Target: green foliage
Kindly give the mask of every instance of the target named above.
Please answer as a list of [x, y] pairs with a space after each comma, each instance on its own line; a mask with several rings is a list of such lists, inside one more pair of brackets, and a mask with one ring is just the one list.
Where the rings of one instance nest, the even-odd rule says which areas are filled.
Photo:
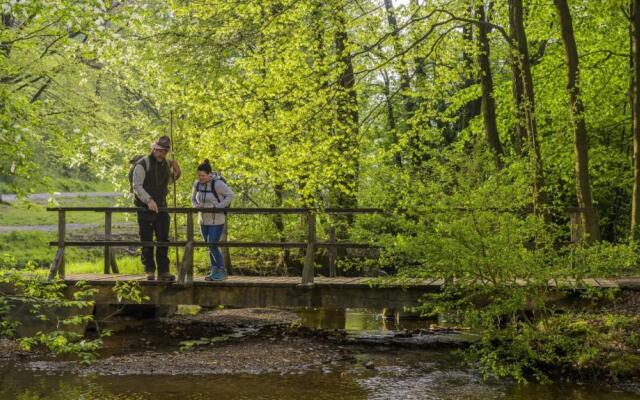
[[113, 290], [119, 303], [121, 303], [124, 301], [132, 301], [138, 304], [145, 302], [150, 300], [149, 296], [142, 295], [140, 286], [139, 282], [135, 281], [116, 281], [114, 286], [112, 290]]
[[0, 292], [0, 315], [2, 319], [3, 335], [12, 336], [17, 325], [11, 318], [11, 308], [9, 300], [28, 307], [29, 314], [37, 320], [46, 321], [53, 327], [50, 331], [38, 331], [32, 336], [18, 338], [22, 349], [29, 351], [37, 347], [44, 347], [56, 356], [69, 355], [77, 356], [84, 364], [93, 361], [102, 344], [102, 338], [86, 339], [83, 333], [72, 330], [74, 326], [83, 327], [94, 319], [91, 312], [94, 303], [91, 299], [96, 292], [81, 281], [76, 283], [72, 298], [66, 298], [64, 294], [65, 285], [59, 281], [51, 281], [31, 268], [24, 271], [11, 270], [3, 271], [0, 275], [0, 285], [15, 292], [9, 293]]
[[7, 298], [3, 296], [0, 296], [0, 338], [13, 337], [16, 329], [19, 325], [18, 321], [14, 321], [9, 318], [9, 314], [12, 308]]
[[[427, 315], [438, 316], [453, 326], [466, 326], [480, 333], [482, 338], [467, 355], [470, 360], [478, 361], [486, 376], [512, 377], [520, 381], [531, 379], [545, 381], [562, 373], [588, 377], [602, 374], [621, 352], [606, 349], [628, 336], [637, 326], [637, 320], [615, 315], [586, 315], [571, 312], [558, 316], [553, 300], [564, 293], [569, 296], [577, 288], [593, 301], [612, 299], [615, 294], [595, 288], [583, 290], [588, 278], [637, 276], [639, 263], [636, 244], [599, 243], [589, 247], [562, 244], [568, 239], [568, 230], [558, 223], [549, 222], [523, 211], [528, 203], [527, 186], [517, 178], [516, 166], [497, 172], [488, 158], [479, 157], [468, 159], [461, 154], [451, 153], [425, 163], [431, 172], [428, 177], [417, 175], [406, 178], [406, 191], [427, 196], [412, 195], [402, 198], [397, 211], [392, 216], [369, 220], [363, 227], [384, 246], [379, 262], [382, 268], [395, 272], [394, 280], [425, 278], [446, 282], [443, 292], [425, 295], [420, 310]], [[616, 317], [628, 324], [626, 330], [608, 322]], [[443, 162], [457, 170], [455, 175], [439, 167]], [[626, 346], [635, 351], [632, 338]], [[610, 378], [617, 378], [616, 372], [611, 371]]]
[[625, 379], [636, 375], [640, 370], [639, 358], [634, 354], [639, 346], [637, 331], [640, 327], [640, 320], [637, 316], [607, 315], [580, 312], [554, 315], [536, 324], [514, 323], [507, 328], [488, 331], [483, 335], [482, 341], [474, 345], [467, 356], [469, 360], [478, 361], [485, 376], [512, 377], [519, 381], [523, 382], [532, 377], [540, 381], [548, 381], [552, 378], [570, 375], [588, 379], [598, 378]]
[[27, 352], [38, 346], [43, 346], [48, 349], [51, 353], [57, 356], [71, 354], [78, 357], [83, 364], [88, 364], [96, 360], [97, 351], [102, 347], [102, 340], [98, 339], [90, 340], [84, 339], [84, 335], [68, 331], [61, 330], [43, 333], [39, 332], [34, 336], [20, 339], [21, 348]]
[[48, 241], [54, 240], [54, 235], [49, 233], [39, 232], [15, 232], [1, 235], [2, 240], [0, 242], [0, 267], [5, 268], [10, 268], [18, 266], [24, 266], [31, 262], [36, 265], [46, 265], [51, 262], [54, 252], [48, 247]]

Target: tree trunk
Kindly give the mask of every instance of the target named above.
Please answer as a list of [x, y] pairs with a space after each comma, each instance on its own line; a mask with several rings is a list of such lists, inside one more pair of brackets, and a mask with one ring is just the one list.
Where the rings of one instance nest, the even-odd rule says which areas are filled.
[[[357, 201], [356, 194], [358, 181], [359, 161], [359, 140], [358, 136], [359, 126], [359, 114], [352, 56], [347, 48], [348, 38], [344, 12], [344, 8], [339, 8], [336, 16], [337, 28], [335, 35], [335, 47], [340, 63], [341, 72], [338, 80], [339, 92], [337, 96], [337, 122], [335, 131], [339, 153], [343, 155], [341, 172], [333, 186], [333, 199], [338, 207], [351, 208], [357, 207]], [[338, 224], [336, 235], [339, 241], [347, 239], [348, 235], [348, 228], [353, 224], [353, 216], [348, 216], [344, 224]], [[345, 256], [345, 249], [340, 249], [339, 255]]]
[[576, 183], [576, 191], [578, 206], [583, 209], [582, 217], [588, 244], [600, 240], [600, 230], [597, 217], [592, 200], [588, 162], [588, 140], [584, 115], [584, 107], [580, 95], [580, 76], [579, 59], [573, 29], [571, 15], [567, 0], [554, 0], [560, 20], [561, 33], [566, 53], [566, 57], [568, 77], [567, 90], [569, 94], [569, 110], [571, 118], [571, 127], [574, 133], [576, 159], [575, 163]]
[[343, 11], [339, 9], [338, 22], [338, 29], [335, 36], [336, 51], [340, 59], [342, 68], [338, 82], [340, 90], [337, 102], [338, 106], [337, 115], [338, 125], [335, 130], [339, 138], [338, 145], [345, 158], [344, 170], [336, 188], [337, 193], [338, 207], [356, 207], [355, 191], [357, 183], [357, 173], [359, 168], [358, 151], [358, 144], [359, 116], [354, 72], [351, 54], [347, 49], [348, 38]]
[[[423, 87], [427, 77], [425, 65], [427, 61], [425, 56], [418, 53], [413, 57], [412, 63], [414, 67], [415, 87], [419, 88]], [[420, 32], [416, 27], [414, 23], [409, 29], [409, 34], [412, 41], [418, 40], [420, 36]], [[410, 7], [412, 14], [418, 16], [421, 5], [419, 4], [418, 0], [410, 0]], [[413, 98], [414, 108], [417, 110], [422, 99], [418, 90]]]
[[[11, 28], [15, 24], [15, 20], [11, 14], [4, 13], [0, 13], [0, 29]], [[12, 42], [0, 42], [0, 52], [4, 57], [8, 58], [11, 52], [12, 46]]]
[[[387, 128], [392, 135], [392, 146], [398, 143], [396, 120], [394, 109], [390, 93], [390, 81], [387, 73], [383, 70], [382, 75], [384, 85], [383, 88], [383, 93], [385, 97], [385, 101], [387, 118]], [[393, 150], [393, 156], [394, 164], [398, 167], [402, 167], [402, 157], [401, 153], [397, 150]]]
[[[465, 104], [461, 111], [458, 122], [458, 132], [459, 132], [467, 128], [471, 120], [472, 119], [481, 113], [481, 98], [476, 98]], [[473, 56], [466, 51], [463, 51], [462, 57], [466, 71], [470, 71], [468, 75], [464, 80], [461, 89], [466, 89], [478, 83], [478, 79], [470, 72], [473, 71]], [[463, 27], [463, 40], [469, 43], [473, 42], [473, 24], [468, 24]], [[473, 18], [471, 7], [467, 11], [469, 17]]]
[[[496, 119], [496, 109], [495, 100], [493, 94], [493, 82], [489, 56], [490, 50], [487, 25], [482, 23], [478, 25], [478, 33], [477, 37], [479, 48], [477, 59], [480, 69], [480, 79], [482, 91], [482, 100], [481, 105], [487, 142], [494, 155], [497, 169], [501, 169], [503, 166], [502, 155], [503, 157], [503, 150], [498, 131]], [[485, 12], [484, 0], [482, 0], [477, 8], [478, 19], [483, 22], [487, 20]]]
[[636, 239], [640, 239], [640, 46], [640, 0], [631, 0], [631, 62], [632, 66], [631, 101], [632, 125], [633, 149], [632, 166], [633, 172], [631, 231], [632, 238]]
[[[524, 147], [527, 142], [527, 134], [525, 124], [524, 111], [522, 105], [524, 102], [524, 91], [521, 77], [523, 76], [519, 65], [514, 59], [511, 63], [512, 75], [513, 75], [512, 84], [512, 93], [515, 104], [515, 126], [512, 138], [513, 145], [515, 150], [519, 155], [524, 156], [525, 152]], [[514, 44], [515, 40], [512, 34], [511, 39]]]
[[[399, 117], [397, 123], [394, 121], [395, 126], [393, 136], [394, 138], [394, 144], [397, 144], [399, 135], [395, 130], [397, 129], [402, 133], [406, 133], [410, 128], [410, 123], [409, 121], [412, 117], [415, 110], [415, 104], [409, 93], [411, 89], [410, 80], [410, 76], [405, 58], [401, 56], [397, 59], [398, 64], [396, 71], [400, 77], [399, 90], [403, 106], [403, 112]], [[395, 56], [397, 56], [403, 52], [402, 43], [401, 45], [397, 21], [392, 0], [384, 0], [384, 4], [388, 23], [391, 33]], [[402, 156], [398, 151], [394, 155], [394, 160], [397, 165], [402, 165]], [[393, 107], [389, 94], [386, 94], [387, 106]], [[389, 84], [388, 79], [385, 82], [385, 89], [388, 91]]]
[[533, 172], [533, 206], [535, 214], [547, 217], [548, 213], [544, 210], [546, 202], [546, 196], [544, 188], [544, 178], [543, 165], [537, 135], [537, 126], [535, 116], [535, 105], [533, 83], [530, 67], [528, 45], [523, 19], [523, 7], [522, 0], [509, 0], [509, 7], [510, 33], [513, 40], [513, 52], [512, 63], [517, 65], [514, 69], [514, 88], [519, 89], [514, 91], [516, 104], [518, 124], [523, 124], [526, 135], [526, 144], [523, 149], [531, 160]]
[[[404, 57], [400, 57], [398, 60], [397, 72], [400, 77], [400, 93], [403, 103], [404, 113], [401, 124], [405, 125], [404, 130], [407, 130], [408, 121], [413, 115], [415, 108], [415, 103], [413, 99], [409, 94], [411, 87], [411, 79], [407, 65]], [[400, 54], [404, 51], [401, 44], [398, 29], [397, 20], [395, 14], [392, 0], [384, 0], [384, 3], [387, 16], [387, 21], [392, 35], [394, 51], [396, 56]]]

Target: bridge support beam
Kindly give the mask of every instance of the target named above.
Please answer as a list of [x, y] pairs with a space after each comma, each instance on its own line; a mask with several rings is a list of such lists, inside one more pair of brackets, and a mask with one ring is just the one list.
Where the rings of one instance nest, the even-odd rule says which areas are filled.
[[[242, 308], [249, 307], [300, 308], [308, 307], [325, 308], [368, 308], [377, 309], [390, 308], [400, 310], [405, 308], [418, 306], [420, 298], [427, 292], [438, 292], [442, 286], [438, 283], [417, 285], [412, 287], [372, 287], [367, 283], [347, 283], [348, 277], [342, 283], [332, 283], [327, 280], [341, 278], [324, 278], [320, 282], [316, 281], [313, 285], [300, 285], [292, 279], [287, 282], [267, 281], [258, 282], [250, 279], [239, 281], [211, 282], [195, 281], [190, 285], [171, 284], [169, 285], [154, 281], [140, 281], [141, 294], [150, 297], [146, 304], [165, 305], [187, 305], [214, 306], [223, 305]], [[99, 304], [118, 304], [113, 288], [114, 281], [96, 280], [87, 283], [97, 291], [93, 299]], [[70, 296], [77, 290], [74, 286], [74, 282], [67, 280], [66, 294]]]

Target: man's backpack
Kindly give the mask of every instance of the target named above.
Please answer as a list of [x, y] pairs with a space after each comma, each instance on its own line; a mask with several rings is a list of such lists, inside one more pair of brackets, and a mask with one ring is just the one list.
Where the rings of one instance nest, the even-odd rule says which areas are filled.
[[148, 156], [143, 156], [140, 155], [133, 157], [130, 161], [131, 166], [128, 174], [129, 186], [130, 193], [133, 193], [133, 173], [135, 168], [138, 164], [142, 164], [146, 173], [149, 169], [150, 165], [150, 161]]

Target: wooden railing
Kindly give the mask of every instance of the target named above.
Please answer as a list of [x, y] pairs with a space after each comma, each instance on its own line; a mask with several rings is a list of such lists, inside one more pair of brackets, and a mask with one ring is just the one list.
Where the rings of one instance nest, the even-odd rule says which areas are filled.
[[[193, 282], [193, 248], [211, 246], [249, 248], [297, 248], [306, 249], [302, 274], [302, 285], [314, 284], [315, 249], [319, 248], [328, 248], [329, 276], [337, 276], [336, 260], [338, 248], [376, 248], [371, 244], [340, 242], [336, 240], [335, 223], [330, 224], [328, 231], [329, 240], [325, 242], [317, 242], [316, 227], [316, 216], [321, 212], [334, 218], [339, 215], [374, 214], [382, 214], [386, 210], [378, 208], [328, 208], [321, 210], [305, 208], [231, 208], [221, 209], [209, 208], [205, 209], [191, 208], [160, 208], [164, 212], [186, 214], [186, 240], [165, 242], [120, 241], [112, 240], [112, 213], [123, 213], [148, 211], [144, 208], [128, 207], [54, 207], [46, 210], [58, 212], [58, 241], [49, 242], [51, 246], [57, 246], [56, 256], [50, 267], [49, 277], [52, 279], [57, 276], [65, 278], [65, 260], [64, 253], [65, 247], [104, 247], [104, 273], [119, 273], [112, 247], [128, 246], [149, 247], [185, 247], [184, 254], [178, 269], [178, 283], [189, 283]], [[196, 241], [194, 235], [194, 227], [193, 214], [198, 212], [238, 214], [261, 214], [274, 215], [293, 214], [306, 215], [306, 242], [244, 242], [226, 241], [211, 243]], [[66, 212], [97, 212], [104, 213], [104, 240], [90, 241], [66, 241]], [[580, 242], [584, 231], [581, 216], [584, 210], [579, 208], [564, 209], [570, 215], [571, 243]], [[456, 209], [453, 211], [470, 211], [470, 209]]]
[[[185, 247], [184, 253], [178, 269], [178, 283], [189, 283], [193, 282], [193, 248], [214, 246], [223, 247], [263, 248], [299, 248], [306, 249], [301, 284], [306, 285], [313, 285], [314, 277], [315, 253], [316, 248], [327, 248], [329, 252], [329, 268], [330, 276], [337, 276], [336, 261], [338, 248], [375, 248], [371, 244], [338, 242], [334, 224], [328, 229], [329, 239], [326, 243], [317, 241], [316, 230], [316, 220], [319, 210], [306, 208], [227, 208], [223, 209], [207, 208], [159, 208], [163, 212], [186, 214], [186, 240], [165, 242], [120, 241], [112, 240], [112, 213], [123, 213], [148, 211], [144, 208], [128, 207], [53, 207], [46, 210], [58, 212], [58, 241], [49, 242], [51, 246], [57, 246], [56, 256], [50, 267], [49, 277], [53, 279], [57, 276], [65, 278], [65, 247], [104, 247], [104, 273], [119, 273], [112, 247], [127, 246], [152, 247]], [[306, 215], [306, 242], [244, 242], [226, 241], [211, 243], [196, 241], [194, 235], [194, 227], [193, 214], [197, 212], [239, 214], [266, 214], [271, 215], [294, 214]], [[95, 212], [104, 213], [104, 240], [84, 241], [66, 241], [66, 216], [67, 212]], [[384, 209], [372, 208], [328, 208], [321, 211], [330, 216], [364, 214], [376, 214], [383, 213]]]

